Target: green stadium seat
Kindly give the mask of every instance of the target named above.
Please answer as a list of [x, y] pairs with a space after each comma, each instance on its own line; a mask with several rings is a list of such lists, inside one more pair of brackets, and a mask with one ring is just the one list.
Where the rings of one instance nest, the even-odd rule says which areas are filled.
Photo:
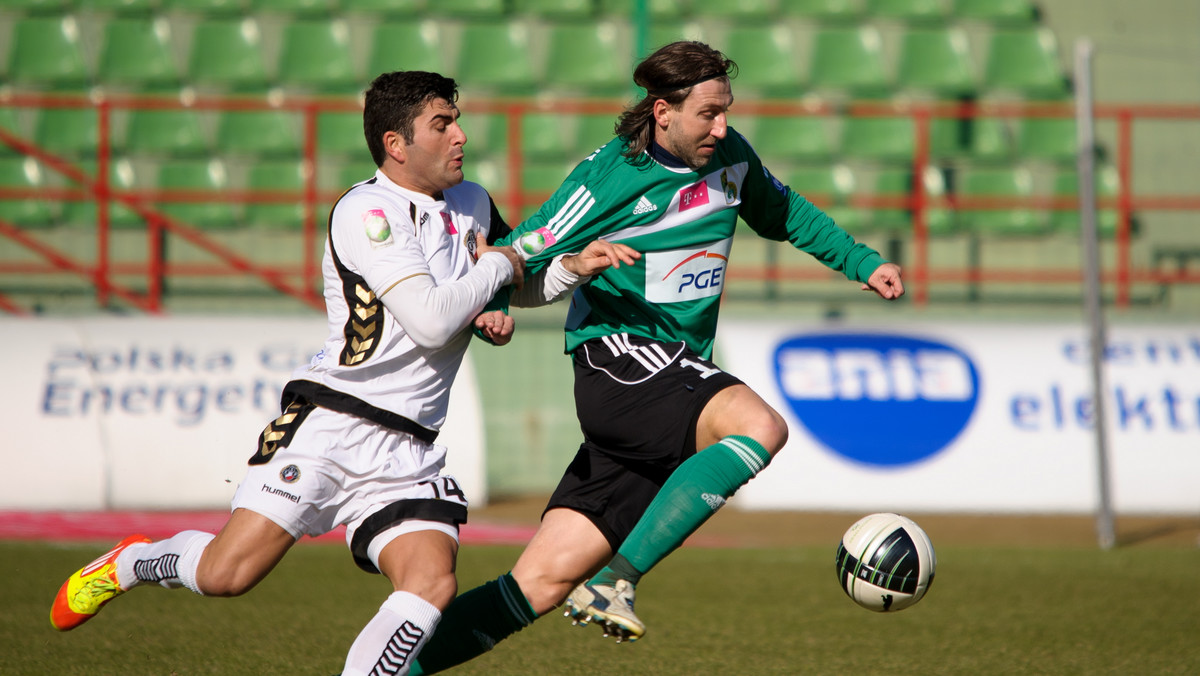
[[318, 153], [345, 156], [366, 155], [368, 152], [365, 140], [362, 113], [334, 112], [321, 112], [317, 118], [317, 145]]
[[790, 169], [778, 177], [790, 187], [792, 191], [806, 198], [832, 218], [841, 227], [851, 232], [857, 229], [863, 214], [850, 206], [849, 199], [856, 189], [855, 175], [848, 165], [838, 164], [817, 167], [803, 166]]
[[185, 13], [211, 16], [234, 15], [244, 13], [246, 4], [245, 0], [160, 0], [163, 8], [167, 10], [177, 10]]
[[278, 80], [284, 87], [319, 93], [348, 93], [360, 91], [363, 85], [352, 60], [349, 24], [343, 20], [293, 20], [284, 25], [278, 69]]
[[[352, 161], [334, 165], [333, 170], [325, 174], [331, 179], [327, 185], [319, 172], [319, 183], [324, 187], [338, 191], [343, 191], [358, 183], [372, 178], [375, 174], [377, 168], [369, 158], [365, 161]], [[329, 205], [324, 208], [323, 217], [328, 216]]]
[[304, 222], [304, 206], [302, 197], [307, 171], [305, 161], [265, 161], [256, 163], [249, 168], [247, 175], [247, 187], [252, 191], [285, 192], [294, 192], [298, 196], [285, 202], [249, 202], [245, 205], [243, 220], [248, 226], [294, 230], [302, 230]]
[[707, 2], [699, 0], [692, 5], [692, 13], [698, 17], [712, 19], [727, 22], [745, 22], [749, 21], [764, 22], [769, 20], [774, 16], [777, 9], [776, 0], [740, 0], [736, 2]]
[[427, 5], [427, 11], [441, 15], [459, 18], [480, 19], [488, 18], [497, 19], [505, 17], [508, 11], [506, 0], [438, 0]]
[[[1110, 238], [1115, 236], [1119, 222], [1119, 214], [1116, 208], [1106, 208], [1099, 205], [1100, 200], [1117, 198], [1120, 193], [1120, 176], [1116, 168], [1110, 165], [1098, 165], [1095, 169], [1095, 194], [1098, 202], [1096, 215], [1098, 235], [1102, 238]], [[1078, 207], [1064, 210], [1055, 210], [1051, 217], [1051, 226], [1058, 232], [1078, 235], [1082, 220]], [[1055, 176], [1053, 184], [1053, 194], [1057, 197], [1070, 197], [1077, 198], [1079, 191], [1078, 171], [1072, 169], [1059, 171]], [[1129, 226], [1136, 232], [1137, 221], [1133, 220]]]
[[[464, 168], [465, 179], [483, 185], [499, 205], [509, 184], [506, 160], [501, 157], [489, 157], [480, 159], [469, 159]], [[509, 225], [517, 225], [514, 221]]]
[[579, 116], [573, 151], [574, 156], [581, 159], [612, 140], [615, 136], [615, 128], [617, 112], [609, 113], [585, 114]]
[[833, 135], [831, 134], [829, 120], [820, 116], [760, 116], [751, 126], [746, 135], [764, 161], [816, 161], [830, 159], [834, 153]]
[[563, 181], [574, 168], [577, 163], [569, 161], [557, 160], [525, 162], [521, 173], [523, 190], [527, 193], [537, 193], [539, 197], [544, 198], [557, 189]]
[[1035, 23], [1038, 18], [1038, 10], [1033, 0], [952, 0], [950, 15], [960, 18], [980, 20], [993, 25], [1027, 25]]
[[513, 0], [512, 9], [513, 13], [556, 19], [579, 20], [592, 18], [597, 9], [591, 0]]
[[993, 32], [987, 51], [984, 83], [989, 89], [1014, 92], [1027, 98], [1063, 98], [1069, 91], [1068, 81], [1062, 68], [1058, 51], [1058, 44], [1053, 32], [1049, 28], [1039, 27], [1027, 29], [1007, 29]]
[[172, 46], [173, 39], [170, 21], [164, 18], [116, 18], [105, 24], [97, 74], [98, 81], [105, 86], [127, 87], [140, 90], [157, 89], [168, 87], [177, 88], [180, 82], [180, 74], [176, 64]]
[[367, 80], [372, 80], [380, 74], [401, 70], [422, 70], [432, 72], [447, 72], [447, 64], [442, 56], [444, 36], [440, 23], [433, 21], [387, 21], [377, 24], [373, 34], [368, 64]]
[[194, 28], [189, 58], [188, 77], [193, 84], [203, 88], [211, 88], [232, 91], [262, 91], [268, 83], [262, 39], [259, 23], [253, 18], [222, 17], [210, 18], [201, 19]]
[[57, 89], [70, 89], [81, 88], [89, 84], [91, 77], [86, 65], [80, 40], [80, 30], [78, 22], [74, 15], [60, 16], [30, 16], [17, 19], [13, 26], [8, 62], [8, 75], [11, 82], [22, 86]]
[[575, 120], [570, 116], [555, 112], [530, 112], [521, 117], [521, 149], [522, 157], [530, 161], [555, 160], [564, 161], [572, 155], [574, 147], [573, 136]]
[[941, 0], [868, 0], [867, 7], [868, 14], [875, 17], [891, 18], [913, 23], [940, 22], [946, 19], [946, 12]]
[[[1034, 195], [1032, 174], [1025, 167], [971, 167], [961, 171], [954, 191], [959, 199], [1002, 199], [1029, 198]], [[963, 228], [982, 235], [1015, 236], [1045, 234], [1047, 224], [1043, 213], [1029, 206], [1006, 206], [958, 208], [958, 220]]]
[[296, 16], [322, 14], [330, 12], [336, 4], [335, 0], [250, 0], [249, 10], [256, 12], [275, 13]]
[[229, 184], [226, 167], [222, 160], [178, 160], [165, 162], [159, 166], [157, 176], [157, 188], [163, 191], [177, 190], [200, 191], [204, 196], [189, 196], [183, 201], [163, 201], [159, 206], [162, 212], [188, 225], [201, 228], [224, 229], [236, 227], [239, 221], [235, 207], [225, 197]]
[[[95, 226], [98, 222], [98, 202], [93, 197], [89, 199], [65, 202], [61, 219], [64, 224]], [[137, 184], [134, 163], [127, 158], [118, 157], [110, 159], [108, 184], [111, 190], [133, 190]], [[136, 212], [117, 200], [109, 200], [109, 227], [116, 229], [139, 229], [144, 227], [144, 221]], [[89, 159], [83, 166], [87, 174], [92, 177], [97, 176], [97, 162]], [[87, 186], [79, 185], [82, 190], [87, 191]]]
[[848, 117], [844, 120], [841, 139], [841, 152], [849, 157], [880, 162], [897, 162], [906, 163], [912, 160], [915, 149], [915, 123], [911, 117]]
[[[0, 106], [0, 127], [9, 133], [18, 137], [24, 138], [25, 136], [20, 113], [21, 109], [9, 106]], [[0, 156], [11, 155], [16, 155], [18, 152], [6, 143], [0, 141]]]
[[1020, 118], [1015, 123], [1017, 152], [1024, 158], [1037, 159], [1061, 163], [1070, 163], [1076, 161], [1078, 145], [1076, 120], [1072, 118], [1059, 118], [1039, 117], [1037, 118]]
[[395, 18], [419, 16], [426, 11], [427, 5], [426, 0], [339, 0], [341, 11], [352, 14], [362, 14], [369, 15], [373, 18], [384, 17], [391, 17]]
[[299, 156], [303, 150], [300, 133], [301, 121], [299, 114], [282, 110], [256, 110], [252, 111], [226, 111], [218, 114], [216, 129], [216, 150], [221, 153], [231, 155], [276, 156]]
[[797, 56], [797, 50], [792, 29], [786, 25], [778, 24], [770, 26], [734, 26], [727, 31], [725, 38], [726, 52], [739, 66], [736, 87], [740, 95], [743, 91], [752, 96], [767, 97], [779, 96], [792, 97], [800, 95], [803, 78]]
[[197, 111], [188, 109], [137, 109], [130, 112], [125, 128], [124, 142], [120, 145], [124, 152], [134, 155], [197, 156], [208, 152], [210, 148], [200, 115]]
[[142, 15], [149, 14], [155, 10], [158, 4], [157, 0], [88, 0], [86, 8], [95, 12], [109, 12], [124, 15]]
[[74, 157], [95, 155], [99, 146], [99, 117], [97, 111], [91, 108], [47, 108], [37, 112], [34, 125], [34, 141], [39, 147], [53, 154]]
[[72, 0], [6, 0], [4, 6], [7, 10], [28, 13], [41, 12], [52, 13], [67, 10], [74, 4]]
[[950, 159], [967, 159], [983, 162], [999, 162], [1013, 159], [1012, 141], [1006, 120], [995, 118], [977, 117], [975, 118], [933, 118], [930, 123], [930, 148], [932, 157]]
[[864, 10], [862, 0], [779, 0], [779, 9], [782, 14], [827, 22], [857, 21], [863, 16]]
[[620, 39], [620, 26], [615, 22], [603, 21], [594, 23], [562, 23], [550, 25], [546, 58], [545, 84], [561, 92], [572, 92], [588, 96], [613, 96], [628, 89], [632, 64], [628, 50]]
[[[691, 21], [682, 21], [678, 22], [660, 22], [652, 24], [647, 32], [646, 56], [659, 47], [681, 40], [691, 40], [708, 41], [709, 38], [702, 23]], [[632, 86], [632, 70], [627, 78]]]
[[809, 83], [811, 87], [819, 90], [833, 89], [857, 96], [881, 95], [887, 92], [890, 84], [885, 70], [881, 36], [878, 29], [869, 25], [853, 27], [821, 28], [814, 38], [811, 50]]
[[457, 78], [464, 87], [475, 87], [497, 90], [510, 95], [533, 92], [539, 82], [529, 47], [532, 36], [529, 26], [523, 21], [513, 20], [502, 22], [473, 22], [463, 26], [457, 58]]
[[[52, 202], [44, 199], [30, 198], [0, 199], [0, 221], [11, 223], [24, 228], [39, 228], [54, 225], [56, 216]], [[0, 186], [12, 189], [35, 189], [45, 187], [45, 176], [41, 166], [33, 157], [0, 157]]]
[[468, 163], [473, 162], [475, 157], [485, 156], [490, 157], [503, 156], [507, 154], [509, 149], [508, 124], [508, 116], [501, 113], [485, 113], [467, 112], [460, 117], [459, 121], [467, 136], [467, 143], [465, 147]]
[[[652, 20], [673, 19], [680, 19], [690, 15], [691, 11], [690, 3], [686, 0], [646, 0], [647, 13]], [[619, 16], [625, 18], [633, 18], [638, 0], [598, 0], [599, 10], [602, 14]]]
[[896, 83], [900, 89], [932, 92], [940, 97], [957, 97], [969, 94], [976, 90], [974, 70], [971, 61], [967, 33], [959, 28], [921, 28], [907, 29], [901, 37]]
[[[863, 210], [861, 226], [864, 231], [880, 231], [897, 233], [913, 231], [916, 216], [906, 202], [899, 202], [911, 197], [914, 188], [912, 168], [885, 167], [876, 170], [867, 182], [867, 194], [876, 199], [896, 200], [897, 206], [877, 205], [873, 208]], [[954, 221], [948, 209], [943, 206], [927, 206], [925, 210], [925, 224], [928, 235], [935, 237], [951, 235], [955, 232]], [[927, 166], [921, 180], [922, 191], [927, 200], [939, 200], [946, 196], [944, 176], [937, 166]]]

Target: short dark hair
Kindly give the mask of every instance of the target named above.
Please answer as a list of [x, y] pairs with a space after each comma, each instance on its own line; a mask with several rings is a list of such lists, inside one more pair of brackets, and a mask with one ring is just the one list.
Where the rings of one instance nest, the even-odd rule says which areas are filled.
[[383, 142], [383, 135], [390, 131], [396, 131], [411, 145], [414, 138], [414, 121], [430, 101], [442, 99], [454, 104], [458, 97], [456, 81], [436, 73], [422, 71], [397, 71], [382, 74], [375, 78], [366, 92], [363, 118], [364, 132], [368, 148], [377, 166], [382, 166], [386, 153]]
[[698, 83], [714, 79], [731, 79], [737, 75], [737, 64], [722, 53], [706, 44], [698, 41], [678, 41], [661, 47], [639, 64], [633, 74], [634, 82], [647, 90], [647, 96], [624, 111], [619, 118], [615, 129], [617, 136], [626, 139], [625, 157], [635, 158], [645, 151], [650, 144], [654, 103], [660, 98], [674, 107], [680, 106]]

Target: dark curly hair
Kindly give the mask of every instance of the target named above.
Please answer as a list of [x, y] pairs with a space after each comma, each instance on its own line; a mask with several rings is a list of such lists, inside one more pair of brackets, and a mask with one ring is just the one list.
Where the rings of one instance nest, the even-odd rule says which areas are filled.
[[453, 80], [436, 73], [421, 71], [397, 71], [382, 74], [375, 78], [366, 93], [363, 118], [364, 130], [368, 148], [377, 166], [382, 166], [386, 153], [383, 142], [383, 135], [389, 131], [396, 131], [410, 144], [414, 138], [414, 120], [431, 100], [444, 99], [453, 104], [458, 98], [457, 83]]

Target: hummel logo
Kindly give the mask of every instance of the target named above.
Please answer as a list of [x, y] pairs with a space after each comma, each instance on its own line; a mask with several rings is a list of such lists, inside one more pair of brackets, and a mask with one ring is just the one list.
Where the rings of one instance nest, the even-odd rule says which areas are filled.
[[633, 211], [633, 215], [638, 215], [655, 211], [657, 210], [657, 206], [648, 200], [644, 194], [639, 200]]
[[726, 502], [725, 498], [719, 495], [708, 493], [702, 493], [701, 498], [707, 503], [711, 510], [715, 512], [723, 506]]

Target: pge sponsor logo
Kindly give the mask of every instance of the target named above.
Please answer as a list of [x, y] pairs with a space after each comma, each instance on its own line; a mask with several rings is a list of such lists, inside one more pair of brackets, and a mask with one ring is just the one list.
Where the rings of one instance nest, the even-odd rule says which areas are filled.
[[646, 298], [653, 302], [672, 303], [720, 295], [723, 289], [724, 275], [732, 240], [728, 239], [712, 243], [705, 247], [681, 249], [659, 252], [646, 252], [643, 257], [646, 262]]
[[964, 430], [976, 407], [980, 389], [978, 371], [968, 356], [952, 346], [928, 340], [894, 335], [844, 334], [822, 334], [789, 338], [778, 346], [773, 357], [777, 384], [793, 412], [817, 440], [836, 453], [857, 462], [878, 467], [898, 467], [922, 461], [942, 450]]

